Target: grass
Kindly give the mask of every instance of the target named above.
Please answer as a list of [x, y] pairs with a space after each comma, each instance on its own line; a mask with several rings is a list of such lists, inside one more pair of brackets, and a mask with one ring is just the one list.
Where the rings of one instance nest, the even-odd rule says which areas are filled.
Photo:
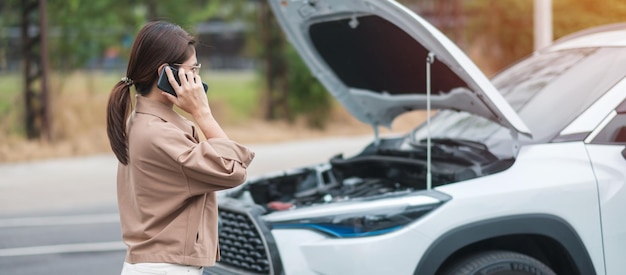
[[0, 130], [4, 131], [15, 132], [21, 131], [19, 126], [12, 122], [18, 118], [18, 113], [14, 110], [21, 104], [23, 105], [21, 89], [22, 85], [21, 79], [14, 74], [0, 74]]
[[222, 111], [224, 118], [227, 122], [239, 124], [244, 122], [248, 119], [255, 116], [258, 112], [260, 95], [259, 95], [260, 85], [255, 72], [235, 72], [211, 72], [203, 75], [203, 80], [209, 84], [209, 88], [207, 95], [213, 108], [217, 104], [224, 106]]
[[14, 105], [18, 95], [21, 95], [20, 92], [22, 86], [21, 80], [13, 74], [0, 74], [0, 115], [4, 115], [8, 113], [12, 106]]
[[[101, 106], [100, 110], [104, 110], [110, 89], [120, 78], [120, 74], [109, 72], [79, 72], [68, 75], [53, 74], [50, 78], [50, 95], [53, 118], [60, 112], [73, 108], [71, 112], [75, 114], [77, 120], [86, 113], [97, 111], [88, 107], [73, 106], [73, 102], [88, 105], [95, 104]], [[240, 122], [254, 115], [257, 110], [257, 84], [255, 72], [205, 72], [203, 81], [208, 82], [209, 86], [208, 96], [213, 104], [229, 117], [229, 121]], [[23, 97], [23, 80], [19, 72], [10, 74], [0, 74], [0, 115], [3, 119], [0, 125], [0, 132], [2, 136], [21, 135], [24, 131], [23, 119], [25, 105]]]
[[[121, 77], [120, 73], [110, 72], [87, 72], [83, 71], [65, 75], [54, 74], [49, 78], [50, 100], [50, 111], [52, 119], [51, 142], [43, 140], [26, 140], [25, 138], [23, 86], [21, 73], [0, 74], [0, 162], [17, 161], [91, 154], [110, 151], [106, 134], [106, 106], [111, 88]], [[202, 79], [210, 84], [209, 96], [214, 114], [223, 120], [223, 125], [243, 123], [256, 112], [257, 92], [256, 76], [254, 72], [205, 72]]]

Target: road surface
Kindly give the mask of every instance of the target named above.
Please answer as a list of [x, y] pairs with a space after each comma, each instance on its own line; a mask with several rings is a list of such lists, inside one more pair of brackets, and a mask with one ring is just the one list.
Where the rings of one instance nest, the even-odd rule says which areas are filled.
[[[98, 275], [119, 274], [124, 257], [125, 248], [120, 238], [119, 220], [116, 206], [115, 179], [117, 162], [113, 154], [107, 154], [79, 158], [57, 159], [34, 162], [11, 164], [0, 164], [0, 273], [14, 275], [85, 274]], [[256, 156], [249, 168], [249, 176], [256, 176], [264, 173], [324, 162], [340, 152], [347, 156], [357, 153], [371, 140], [371, 135], [361, 137], [342, 137], [300, 141], [276, 144], [250, 145]]]

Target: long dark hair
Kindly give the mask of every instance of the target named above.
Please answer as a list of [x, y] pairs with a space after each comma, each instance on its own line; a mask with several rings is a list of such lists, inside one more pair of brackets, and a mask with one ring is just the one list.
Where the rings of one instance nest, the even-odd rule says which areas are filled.
[[133, 44], [126, 73], [126, 77], [133, 82], [121, 80], [112, 88], [107, 107], [107, 133], [112, 150], [117, 158], [122, 164], [127, 165], [129, 161], [128, 152], [128, 142], [126, 128], [126, 122], [131, 110], [130, 86], [134, 85], [138, 94], [147, 95], [158, 78], [158, 67], [165, 63], [172, 64], [185, 62], [195, 51], [195, 39], [179, 26], [168, 22], [160, 21], [154, 21], [146, 24], [138, 33]]

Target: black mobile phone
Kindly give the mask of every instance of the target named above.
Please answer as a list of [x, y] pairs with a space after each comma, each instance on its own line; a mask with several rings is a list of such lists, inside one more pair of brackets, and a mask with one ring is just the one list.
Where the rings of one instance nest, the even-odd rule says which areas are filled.
[[[162, 90], [166, 92], [175, 96], [178, 96], [169, 82], [167, 75], [165, 71], [165, 66], [162, 70], [157, 83], [157, 87]], [[180, 85], [180, 79], [178, 74], [178, 70], [176, 67], [170, 66], [170, 68], [177, 83]], [[206, 83], [202, 82], [202, 84], [204, 88], [205, 94], [208, 90], [208, 86]]]

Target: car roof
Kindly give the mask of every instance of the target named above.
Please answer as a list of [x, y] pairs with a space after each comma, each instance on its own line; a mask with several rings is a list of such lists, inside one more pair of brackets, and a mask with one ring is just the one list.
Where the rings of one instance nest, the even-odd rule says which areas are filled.
[[539, 51], [542, 52], [555, 51], [568, 49], [598, 47], [626, 47], [626, 23], [616, 23], [587, 29], [565, 36], [557, 40], [551, 45]]

